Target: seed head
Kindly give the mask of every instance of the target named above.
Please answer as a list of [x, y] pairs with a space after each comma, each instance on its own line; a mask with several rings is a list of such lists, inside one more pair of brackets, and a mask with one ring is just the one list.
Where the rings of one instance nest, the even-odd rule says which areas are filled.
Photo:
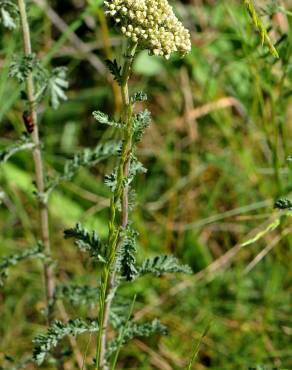
[[191, 49], [190, 33], [177, 18], [167, 0], [108, 0], [104, 2], [105, 6], [106, 14], [110, 16], [120, 28], [121, 32], [128, 38], [134, 42], [139, 44], [140, 48], [149, 50], [150, 54], [162, 56], [168, 59], [173, 52], [178, 52], [183, 55], [187, 54]]

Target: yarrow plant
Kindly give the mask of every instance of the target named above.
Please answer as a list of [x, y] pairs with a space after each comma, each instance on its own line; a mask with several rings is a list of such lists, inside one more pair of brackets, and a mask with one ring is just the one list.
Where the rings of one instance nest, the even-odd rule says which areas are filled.
[[[101, 123], [107, 123], [121, 130], [123, 134], [123, 140], [121, 145], [119, 162], [113, 174], [107, 177], [107, 181], [113, 194], [110, 203], [109, 230], [104, 265], [101, 277], [98, 323], [99, 327], [97, 339], [96, 364], [96, 369], [106, 369], [108, 352], [107, 334], [109, 327], [113, 299], [119, 283], [123, 280], [133, 280], [142, 275], [149, 272], [160, 275], [165, 272], [191, 272], [187, 266], [179, 266], [178, 261], [172, 257], [166, 257], [145, 261], [142, 267], [136, 266], [136, 240], [138, 235], [129, 220], [129, 196], [134, 178], [139, 173], [146, 171], [143, 166], [138, 160], [135, 153], [137, 144], [142, 138], [144, 132], [150, 123], [150, 113], [146, 111], [134, 114], [135, 102], [147, 100], [145, 94], [139, 93], [132, 97], [129, 96], [128, 83], [131, 74], [133, 61], [138, 50], [148, 50], [150, 54], [163, 56], [168, 59], [174, 51], [184, 55], [191, 50], [191, 44], [189, 32], [176, 17], [171, 7], [166, 0], [141, 1], [121, 0], [105, 1], [106, 14], [114, 20], [120, 30], [127, 37], [128, 45], [123, 66], [119, 66], [116, 60], [112, 62], [108, 61], [109, 68], [120, 85], [123, 104], [123, 112], [120, 122], [114, 123], [104, 114], [100, 112], [94, 112], [95, 118]], [[155, 325], [158, 331], [164, 331], [163, 326]]]

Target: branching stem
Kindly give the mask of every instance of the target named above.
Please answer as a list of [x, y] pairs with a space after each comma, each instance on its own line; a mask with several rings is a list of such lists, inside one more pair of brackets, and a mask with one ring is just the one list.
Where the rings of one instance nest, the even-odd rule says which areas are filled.
[[[101, 290], [99, 300], [99, 315], [98, 319], [99, 325], [99, 330], [97, 338], [96, 366], [96, 370], [100, 370], [104, 369], [106, 360], [106, 353], [107, 335], [110, 310], [114, 294], [114, 290], [116, 273], [115, 263], [117, 250], [121, 241], [120, 236], [121, 230], [127, 227], [128, 223], [128, 187], [124, 185], [125, 181], [129, 174], [129, 166], [132, 152], [133, 122], [133, 107], [130, 102], [128, 88], [128, 82], [134, 57], [136, 52], [137, 44], [131, 44], [128, 48], [128, 52], [122, 73], [121, 86], [121, 90], [123, 106], [123, 114], [122, 118], [126, 127], [124, 131], [124, 137], [121, 156], [118, 164], [117, 177], [117, 185], [111, 200], [110, 207], [109, 231], [108, 246], [108, 255], [107, 262], [102, 272], [101, 281]], [[119, 221], [117, 211], [120, 202], [122, 210], [121, 220]]]
[[[34, 126], [34, 130], [32, 134], [32, 139], [34, 144], [33, 155], [37, 189], [39, 196], [39, 213], [40, 215], [39, 220], [40, 234], [44, 247], [45, 253], [49, 258], [51, 254], [49, 232], [49, 227], [48, 208], [46, 202], [43, 201], [41, 195], [45, 192], [44, 177], [44, 173], [42, 155], [40, 148], [40, 142], [38, 126], [38, 119], [35, 101], [35, 90], [32, 71], [27, 78], [27, 93], [31, 116]], [[44, 262], [44, 271], [48, 316], [48, 323], [52, 322], [52, 310], [51, 303], [53, 299], [55, 289], [53, 268], [50, 262]], [[23, 0], [18, 0], [19, 11], [20, 15], [25, 56], [28, 56], [32, 54], [30, 31], [27, 15], [25, 1]]]

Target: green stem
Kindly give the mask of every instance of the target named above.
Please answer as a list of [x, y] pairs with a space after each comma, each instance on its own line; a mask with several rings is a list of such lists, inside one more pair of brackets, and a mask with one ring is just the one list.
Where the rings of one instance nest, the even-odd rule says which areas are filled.
[[[123, 69], [121, 79], [121, 90], [123, 105], [123, 112], [122, 119], [125, 125], [123, 143], [121, 156], [118, 164], [117, 175], [117, 183], [116, 188], [110, 202], [110, 214], [108, 227], [109, 231], [108, 244], [108, 255], [107, 262], [101, 274], [101, 286], [99, 300], [99, 313], [98, 317], [99, 329], [97, 336], [96, 365], [96, 370], [100, 370], [104, 368], [106, 359], [106, 353], [107, 331], [108, 327], [110, 310], [113, 297], [112, 290], [114, 286], [116, 272], [115, 266], [116, 253], [120, 243], [120, 231], [126, 227], [128, 223], [128, 190], [124, 185], [125, 180], [128, 176], [130, 159], [131, 159], [132, 143], [133, 106], [130, 102], [128, 90], [128, 82], [134, 57], [136, 52], [137, 44], [131, 44], [128, 48], [128, 54]], [[120, 202], [122, 206], [122, 216], [120, 222], [118, 219], [118, 213], [117, 209]]]

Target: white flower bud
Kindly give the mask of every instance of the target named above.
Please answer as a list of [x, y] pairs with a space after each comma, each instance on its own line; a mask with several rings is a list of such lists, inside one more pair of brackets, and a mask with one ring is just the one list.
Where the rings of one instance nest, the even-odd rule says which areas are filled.
[[134, 42], [139, 44], [140, 48], [148, 49], [151, 54], [157, 55], [161, 55], [168, 59], [172, 53], [177, 51], [183, 55], [189, 52], [191, 48], [190, 33], [177, 18], [167, 0], [107, 0], [104, 2], [105, 8], [105, 14], [113, 17], [116, 23], [120, 25], [122, 33]]

